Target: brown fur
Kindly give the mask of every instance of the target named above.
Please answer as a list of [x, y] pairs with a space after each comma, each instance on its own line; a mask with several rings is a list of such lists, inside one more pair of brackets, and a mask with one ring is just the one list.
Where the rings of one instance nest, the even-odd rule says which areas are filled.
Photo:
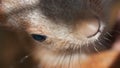
[[[75, 0], [71, 1], [73, 0], [53, 0], [53, 2], [48, 0], [28, 0], [30, 1], [24, 0], [2, 0], [0, 8], [0, 24], [1, 28], [0, 32], [4, 35], [1, 36], [3, 36], [1, 40], [5, 41], [7, 42], [0, 43], [0, 46], [2, 43], [2, 46], [6, 46], [7, 47], [3, 47], [2, 58], [1, 58], [3, 65], [0, 65], [3, 68], [7, 68], [11, 67], [16, 68], [80, 68], [80, 64], [82, 64], [88, 58], [90, 54], [96, 53], [107, 48], [104, 43], [101, 43], [100, 39], [101, 39], [106, 42], [104, 35], [110, 30], [111, 30], [114, 24], [117, 14], [119, 2], [116, 0], [110, 0], [113, 2], [107, 2], [107, 1], [101, 5], [102, 1], [100, 0]], [[45, 41], [41, 42], [37, 41], [31, 37], [31, 34], [47, 35], [47, 39]], [[95, 29], [92, 30], [90, 27], [91, 24]], [[82, 8], [78, 7], [81, 6]], [[8, 58], [9, 56], [9, 59], [5, 59]], [[96, 32], [99, 31], [98, 33]], [[16, 35], [11, 35], [14, 34]], [[10, 43], [5, 43], [8, 42]]]

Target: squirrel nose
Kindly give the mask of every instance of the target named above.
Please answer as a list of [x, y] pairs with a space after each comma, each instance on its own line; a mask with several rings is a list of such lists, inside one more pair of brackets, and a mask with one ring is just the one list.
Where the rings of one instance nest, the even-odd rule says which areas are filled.
[[83, 35], [83, 36], [88, 38], [93, 36], [97, 34], [100, 28], [100, 23], [99, 19], [95, 19], [97, 18], [93, 19], [83, 20], [81, 20], [76, 23], [78, 24], [75, 24], [75, 32], [79, 35]]

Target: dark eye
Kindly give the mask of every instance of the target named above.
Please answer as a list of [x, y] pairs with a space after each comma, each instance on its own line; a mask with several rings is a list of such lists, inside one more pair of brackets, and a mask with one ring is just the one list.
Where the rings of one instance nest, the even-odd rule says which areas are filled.
[[42, 42], [46, 40], [47, 36], [44, 35], [32, 34], [33, 39], [37, 40], [38, 41]]

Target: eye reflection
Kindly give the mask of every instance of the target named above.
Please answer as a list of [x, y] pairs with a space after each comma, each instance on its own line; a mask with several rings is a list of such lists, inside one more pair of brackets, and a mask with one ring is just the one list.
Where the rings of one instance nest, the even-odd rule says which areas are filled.
[[32, 36], [34, 40], [42, 42], [46, 40], [47, 36], [43, 35], [35, 34], [31, 34], [31, 36]]

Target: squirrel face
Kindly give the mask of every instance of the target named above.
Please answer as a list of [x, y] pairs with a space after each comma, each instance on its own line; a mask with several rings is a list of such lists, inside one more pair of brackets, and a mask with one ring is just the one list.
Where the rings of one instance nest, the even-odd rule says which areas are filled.
[[[69, 56], [73, 55], [75, 57], [80, 55], [80, 58], [85, 55], [86, 55], [103, 50], [107, 48], [108, 46], [105, 44], [110, 42], [108, 42], [109, 39], [105, 37], [110, 36], [109, 33], [109, 32], [114, 26], [118, 8], [116, 2], [118, 1], [108, 0], [110, 1], [99, 0], [95, 1], [89, 0], [28, 0], [21, 0], [23, 1], [17, 0], [3, 0], [2, 3], [2, 10], [1, 16], [4, 17], [5, 20], [0, 20], [2, 22], [1, 26], [9, 27], [13, 27], [11, 28], [16, 29], [24, 31], [29, 35], [32, 40], [35, 46], [36, 45], [40, 47], [34, 47], [33, 52], [34, 52], [32, 56], [35, 60], [37, 59], [41, 66], [42, 65], [44, 67], [44, 65], [48, 64], [54, 60], [59, 61], [57, 57], [62, 56], [64, 56], [64, 53], [66, 53], [67, 57], [65, 56], [66, 64], [69, 64], [69, 60], [67, 58], [71, 59], [70, 58]], [[45, 59], [50, 59], [51, 61], [49, 62]], [[74, 59], [74, 60], [76, 63], [78, 59]], [[61, 65], [60, 63], [58, 66]], [[50, 67], [53, 68], [55, 67]]]

